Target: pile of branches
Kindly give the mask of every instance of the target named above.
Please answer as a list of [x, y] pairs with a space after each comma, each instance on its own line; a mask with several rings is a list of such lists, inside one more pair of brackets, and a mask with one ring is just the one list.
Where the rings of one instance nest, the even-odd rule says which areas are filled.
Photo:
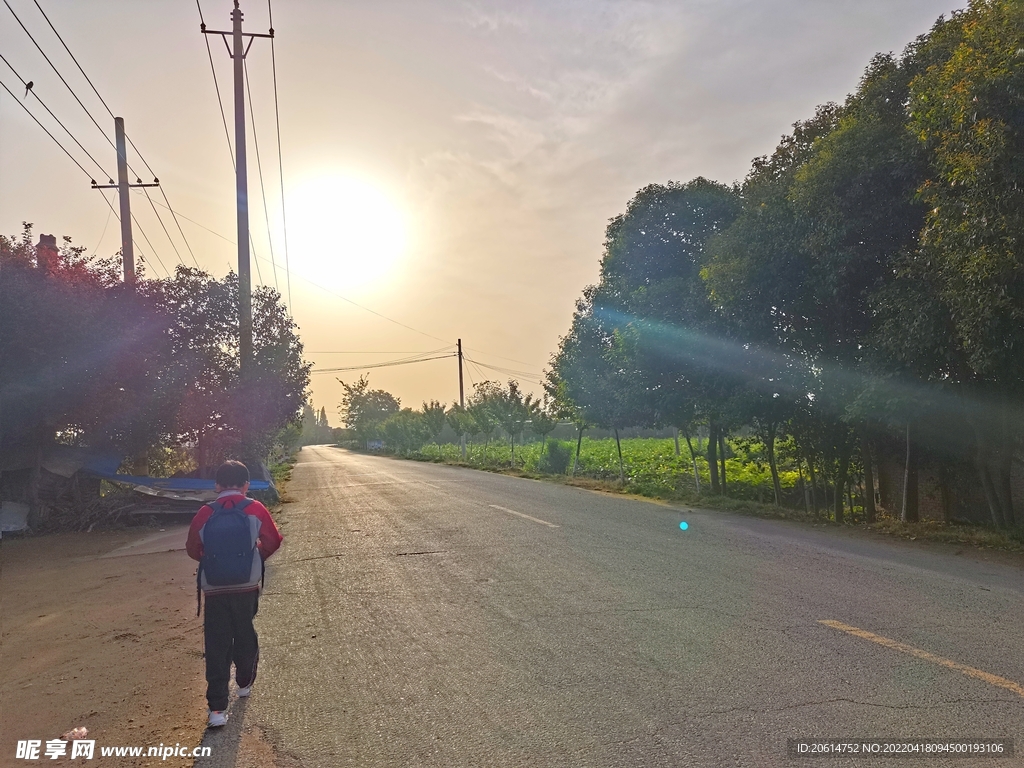
[[141, 506], [139, 494], [127, 489], [119, 489], [100, 496], [82, 500], [75, 500], [72, 494], [64, 494], [47, 504], [47, 513], [44, 520], [37, 530], [43, 532], [91, 531], [98, 528], [102, 530], [120, 527], [126, 524], [131, 513]]

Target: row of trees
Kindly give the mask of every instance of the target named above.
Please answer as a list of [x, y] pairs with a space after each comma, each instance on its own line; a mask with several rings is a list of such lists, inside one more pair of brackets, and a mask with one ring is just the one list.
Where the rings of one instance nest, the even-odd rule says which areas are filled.
[[514, 464], [516, 440], [526, 428], [545, 439], [558, 423], [548, 404], [521, 390], [517, 382], [511, 380], [505, 385], [488, 381], [477, 383], [464, 408], [455, 403], [448, 407], [436, 400], [423, 403], [420, 410], [402, 409], [398, 398], [383, 390], [370, 388], [368, 377], [363, 376], [351, 385], [342, 381], [343, 397], [339, 409], [343, 422], [363, 445], [372, 440], [382, 440], [388, 448], [403, 453], [415, 452], [430, 442], [437, 444], [447, 425], [458, 438], [465, 440], [484, 439], [485, 447], [499, 429], [506, 435], [510, 446], [511, 460]]
[[[916, 515], [916, 467], [923, 458], [940, 467], [974, 466], [979, 490], [993, 525], [1015, 525], [1010, 468], [1020, 439], [1024, 369], [1024, 32], [1024, 4], [1011, 0], [974, 0], [968, 9], [940, 20], [899, 56], [878, 54], [868, 66], [858, 88], [842, 105], [827, 104], [785, 136], [773, 154], [756, 159], [744, 182], [730, 187], [704, 179], [644, 187], [607, 229], [599, 284], [586, 288], [552, 362], [547, 390], [581, 420], [612, 429], [638, 425], [672, 425], [688, 436], [701, 424], [708, 430], [707, 456], [713, 492], [724, 491], [723, 436], [742, 428], [756, 433], [766, 446], [778, 501], [780, 494], [775, 448], [778, 437], [790, 437], [810, 475], [831, 487], [836, 520], [843, 521], [843, 494], [854, 472], [864, 472], [870, 489], [874, 452], [897, 439], [903, 442], [908, 477], [905, 510], [910, 520]], [[869, 520], [875, 515], [873, 493], [863, 499]]]
[[253, 294], [255, 360], [251, 377], [239, 377], [237, 306], [239, 285], [234, 273], [220, 280], [196, 268], [179, 267], [170, 279], [145, 279], [142, 273], [134, 289], [120, 282], [119, 259], [90, 259], [66, 237], [61, 247], [33, 246], [31, 225], [26, 224], [21, 237], [0, 237], [0, 361], [0, 453], [38, 452], [57, 442], [109, 450], [125, 457], [140, 458], [155, 447], [193, 446], [200, 469], [214, 465], [227, 455], [262, 459], [278, 430], [298, 417], [308, 387], [310, 366], [302, 361], [302, 347], [293, 322], [276, 291], [263, 286]]

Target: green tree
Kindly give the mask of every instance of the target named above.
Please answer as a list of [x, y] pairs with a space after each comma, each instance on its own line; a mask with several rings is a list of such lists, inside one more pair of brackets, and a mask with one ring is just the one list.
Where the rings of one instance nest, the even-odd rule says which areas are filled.
[[546, 395], [541, 401], [535, 401], [529, 416], [531, 424], [531, 431], [542, 437], [542, 445], [541, 452], [543, 452], [547, 442], [547, 436], [558, 426], [558, 421], [553, 412], [553, 406], [549, 399]]
[[1024, 101], [1024, 5], [1010, 0], [974, 0], [947, 35], [952, 53], [934, 62], [911, 84], [911, 126], [930, 155], [930, 176], [920, 189], [927, 206], [921, 257], [934, 276], [927, 284], [946, 313], [948, 328], [947, 373], [972, 404], [966, 413], [975, 433], [977, 470], [994, 525], [1011, 526], [1016, 523], [1010, 483], [1012, 461], [1022, 428], [1018, 414], [1024, 394], [1024, 291], [1024, 257], [1019, 246], [1024, 233], [1024, 123], [1021, 118]]
[[445, 406], [439, 401], [433, 400], [422, 404], [422, 412], [425, 423], [429, 431], [429, 439], [439, 446], [439, 442], [440, 436], [447, 422]]
[[366, 441], [380, 437], [380, 425], [391, 415], [400, 412], [400, 400], [384, 390], [374, 390], [370, 389], [368, 376], [362, 376], [351, 385], [339, 380], [343, 388], [343, 397], [338, 410], [345, 427], [354, 431], [360, 441], [365, 445]]
[[376, 430], [383, 438], [387, 447], [395, 452], [407, 454], [420, 450], [431, 437], [431, 427], [422, 413], [406, 408], [390, 414], [376, 426]]

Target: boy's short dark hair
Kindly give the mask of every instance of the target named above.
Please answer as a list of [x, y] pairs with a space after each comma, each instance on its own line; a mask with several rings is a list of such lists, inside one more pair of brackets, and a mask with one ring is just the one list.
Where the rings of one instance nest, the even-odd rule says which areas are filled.
[[241, 462], [234, 460], [228, 460], [221, 465], [216, 472], [215, 479], [216, 484], [222, 488], [240, 488], [246, 484], [250, 479], [248, 468]]

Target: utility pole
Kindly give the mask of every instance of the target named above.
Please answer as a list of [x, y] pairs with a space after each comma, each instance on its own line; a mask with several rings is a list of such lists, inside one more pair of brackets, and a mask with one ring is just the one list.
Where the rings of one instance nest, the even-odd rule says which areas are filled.
[[115, 116], [115, 141], [117, 156], [117, 172], [118, 180], [116, 185], [111, 178], [108, 185], [99, 185], [93, 180], [92, 189], [102, 189], [117, 188], [119, 196], [120, 221], [122, 244], [122, 255], [124, 283], [131, 286], [135, 286], [135, 267], [129, 189], [137, 187], [159, 187], [159, 181], [155, 178], [152, 184], [143, 183], [139, 178], [134, 185], [129, 183], [126, 150], [126, 141], [123, 118]]
[[[234, 65], [235, 149], [239, 298], [239, 338], [240, 372], [242, 378], [246, 378], [251, 370], [253, 359], [253, 336], [250, 257], [245, 125], [245, 78], [244, 61], [255, 37], [274, 38], [273, 28], [268, 34], [242, 33], [243, 14], [239, 7], [239, 0], [234, 0], [234, 9], [231, 13], [232, 32], [207, 30], [205, 23], [201, 23], [201, 33], [206, 34], [217, 34], [222, 36]], [[245, 37], [250, 38], [246, 46], [243, 41]], [[233, 44], [228, 46], [229, 35]]]
[[[464, 412], [465, 406], [463, 370], [463, 358], [462, 343], [461, 338], [457, 340], [459, 371], [460, 407]], [[466, 457], [466, 440], [464, 431], [460, 436], [461, 456], [464, 461]]]

